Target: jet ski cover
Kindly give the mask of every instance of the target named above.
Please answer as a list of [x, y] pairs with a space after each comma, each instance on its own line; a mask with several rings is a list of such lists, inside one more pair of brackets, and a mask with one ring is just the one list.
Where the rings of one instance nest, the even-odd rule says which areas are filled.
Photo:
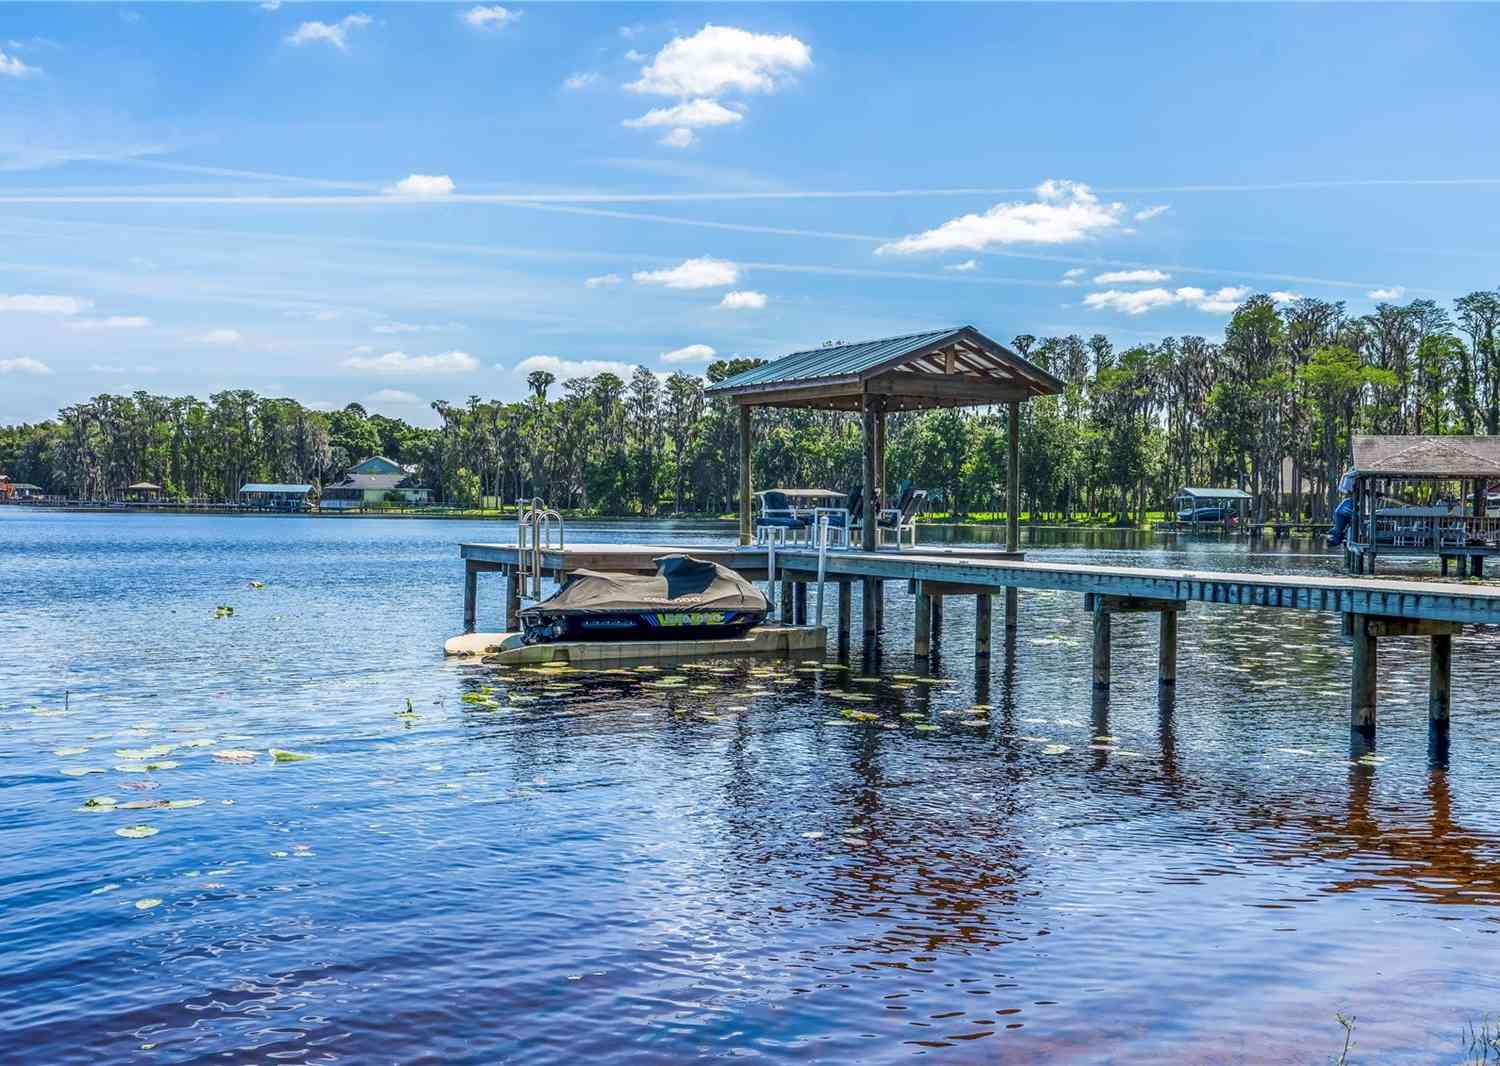
[[565, 585], [554, 595], [526, 610], [550, 616], [649, 610], [767, 612], [769, 605], [761, 590], [727, 567], [677, 553], [657, 558], [658, 574], [650, 576], [583, 570], [574, 571]]

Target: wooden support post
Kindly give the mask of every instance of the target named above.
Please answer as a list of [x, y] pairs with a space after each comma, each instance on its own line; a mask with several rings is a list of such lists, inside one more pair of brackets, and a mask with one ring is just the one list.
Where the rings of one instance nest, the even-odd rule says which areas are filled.
[[[876, 457], [876, 415], [874, 398], [867, 394], [862, 399], [863, 453], [863, 481], [866, 486], [875, 486], [877, 482]], [[874, 551], [876, 546], [876, 521], [879, 504], [873, 500], [863, 507], [862, 537], [861, 546], [864, 551]], [[865, 614], [867, 619], [873, 622], [872, 606], [867, 599]], [[868, 581], [865, 588], [868, 594], [869, 586]], [[872, 625], [867, 625], [867, 630], [872, 630]]]
[[[1007, 456], [1008, 485], [1007, 490], [1007, 549], [1012, 552], [1019, 551], [1020, 462], [1019, 458], [1020, 404], [1016, 400], [1008, 403]], [[1011, 617], [1009, 600], [1007, 606], [1007, 625]]]
[[914, 656], [922, 660], [930, 655], [930, 645], [932, 610], [932, 601], [921, 582], [917, 582], [914, 604]]
[[794, 624], [804, 626], [808, 624], [808, 583], [799, 581], [794, 584]]
[[1429, 719], [1432, 726], [1443, 729], [1448, 727], [1451, 704], [1452, 635], [1443, 634], [1430, 637]]
[[1484, 572], [1485, 557], [1482, 555], [1474, 555], [1472, 561], [1472, 569], [1471, 567], [1472, 576], [1476, 578], [1484, 578]]
[[1012, 586], [1005, 589], [1005, 610], [1004, 624], [1007, 631], [1015, 632], [1018, 622], [1018, 589]]
[[1351, 730], [1370, 740], [1374, 738], [1377, 715], [1377, 638], [1371, 634], [1366, 616], [1355, 614], [1352, 621], [1353, 658], [1351, 688]]
[[875, 603], [878, 592], [878, 582], [871, 578], [863, 578], [862, 583], [862, 605], [863, 639], [867, 644], [875, 638], [877, 632], [875, 610]]
[[883, 399], [876, 411], [875, 430], [875, 476], [874, 495], [867, 495], [869, 506], [884, 506], [883, 502], [886, 498], [886, 456], [887, 434], [885, 402]]
[[792, 624], [794, 619], [793, 610], [793, 582], [783, 577], [779, 584], [779, 621], [783, 624]]
[[1448, 555], [1440, 555], [1440, 576], [1447, 577], [1449, 573], [1449, 565], [1450, 561]]
[[1102, 603], [1096, 603], [1093, 610], [1093, 685], [1095, 689], [1108, 688], [1110, 684], [1111, 662], [1111, 615]]
[[847, 648], [849, 642], [852, 619], [852, 581], [845, 580], [837, 583], [838, 593], [838, 642], [841, 649]]
[[1456, 557], [1457, 569], [1457, 576], [1462, 579], [1466, 579], [1469, 575], [1469, 556], [1465, 554], [1460, 554]]
[[940, 595], [931, 595], [931, 634], [934, 640], [940, 639], [942, 631], [944, 597]]
[[877, 631], [883, 631], [885, 618], [884, 580], [875, 580], [875, 623]]
[[507, 567], [505, 575], [506, 585], [506, 620], [505, 627], [507, 632], [515, 632], [520, 630], [520, 622], [519, 615], [521, 606], [520, 579], [518, 568], [514, 567]]
[[478, 569], [471, 564], [466, 562], [464, 580], [464, 634], [475, 633], [477, 629], [477, 587]]
[[1159, 661], [1158, 680], [1161, 685], [1175, 685], [1177, 658], [1177, 626], [1178, 612], [1174, 610], [1164, 610], [1160, 612], [1159, 633]]
[[751, 481], [752, 459], [751, 409], [749, 405], [741, 404], [738, 411], [740, 459], [740, 503], [739, 544], [748, 546], [752, 541], [751, 508], [752, 492]]
[[987, 593], [976, 594], [975, 639], [975, 650], [976, 658], [987, 659], [990, 655], [992, 627], [992, 596]]

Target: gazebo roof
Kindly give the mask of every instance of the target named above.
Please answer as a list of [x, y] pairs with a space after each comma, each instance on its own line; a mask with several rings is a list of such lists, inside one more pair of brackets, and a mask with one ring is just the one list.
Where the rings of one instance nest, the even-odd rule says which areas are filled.
[[159, 490], [160, 486], [156, 484], [148, 482], [139, 482], [127, 486], [127, 491], [134, 490]]
[[1354, 470], [1360, 476], [1407, 478], [1485, 478], [1500, 479], [1500, 437], [1460, 436], [1412, 436], [1355, 436], [1353, 443]]
[[884, 398], [886, 410], [911, 410], [935, 407], [972, 406], [1018, 401], [1062, 392], [1064, 383], [969, 325], [859, 343], [834, 345], [790, 354], [733, 376], [709, 387], [706, 392], [743, 405], [859, 409], [866, 394]]
[[1234, 488], [1198, 487], [1185, 487], [1180, 490], [1177, 498], [1244, 500], [1252, 499], [1251, 495], [1243, 490]]

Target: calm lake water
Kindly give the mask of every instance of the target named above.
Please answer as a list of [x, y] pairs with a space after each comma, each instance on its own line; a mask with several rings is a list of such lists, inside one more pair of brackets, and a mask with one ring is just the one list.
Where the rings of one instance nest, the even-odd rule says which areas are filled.
[[[969, 601], [950, 604], [932, 679], [912, 677], [910, 598], [891, 586], [882, 659], [838, 671], [785, 662], [717, 663], [705, 669], [549, 674], [445, 663], [440, 642], [461, 628], [460, 540], [511, 540], [511, 525], [448, 522], [57, 514], [0, 509], [0, 784], [6, 828], [0, 871], [0, 1062], [222, 1062], [665, 1063], [700, 1058], [879, 1063], [923, 1056], [940, 1063], [1325, 1063], [1342, 1043], [1335, 1010], [1357, 1016], [1353, 1063], [1461, 1062], [1463, 1026], [1500, 1012], [1500, 807], [1500, 671], [1492, 632], [1456, 640], [1451, 766], [1428, 763], [1423, 642], [1383, 642], [1380, 762], [1349, 763], [1346, 648], [1333, 616], [1195, 606], [1184, 615], [1176, 707], [1157, 698], [1154, 618], [1116, 620], [1115, 684], [1107, 710], [1090, 701], [1088, 623], [1077, 596], [1023, 592], [1020, 634], [976, 674]], [[1149, 541], [1105, 534], [1041, 537], [1046, 558], [1331, 573], [1336, 562], [1307, 540], [1254, 550], [1243, 541]], [[727, 529], [570, 525], [570, 539], [724, 543]], [[481, 626], [498, 627], [502, 590], [483, 578]], [[878, 724], [850, 723], [847, 708], [878, 713]], [[316, 757], [276, 762], [272, 747]]]

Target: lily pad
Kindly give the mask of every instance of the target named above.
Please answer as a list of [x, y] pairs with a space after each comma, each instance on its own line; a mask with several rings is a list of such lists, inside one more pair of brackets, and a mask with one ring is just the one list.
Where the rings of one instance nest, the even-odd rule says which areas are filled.
[[134, 902], [135, 909], [142, 911], [152, 909], [162, 904], [163, 900], [159, 898], [144, 898]]
[[247, 749], [223, 749], [213, 752], [213, 758], [223, 761], [237, 763], [248, 763], [256, 761], [259, 757], [259, 752]]
[[921, 724], [917, 724], [914, 728], [918, 731], [926, 732], [939, 730], [939, 726], [929, 723], [923, 723]]
[[120, 828], [115, 830], [115, 835], [130, 839], [138, 839], [150, 837], [159, 834], [159, 829], [146, 825], [135, 825]]
[[68, 767], [61, 771], [64, 775], [72, 777], [78, 777], [90, 774], [103, 773], [107, 772], [103, 768], [91, 767]]
[[1066, 752], [1070, 750], [1068, 745], [1054, 743], [1046, 745], [1042, 749], [1042, 754], [1047, 755], [1058, 755]]
[[53, 750], [53, 754], [60, 757], [69, 757], [85, 753], [90, 749], [86, 747], [78, 747], [61, 747]]
[[305, 761], [317, 758], [316, 755], [275, 748], [271, 748], [267, 751], [277, 763], [281, 763]]

